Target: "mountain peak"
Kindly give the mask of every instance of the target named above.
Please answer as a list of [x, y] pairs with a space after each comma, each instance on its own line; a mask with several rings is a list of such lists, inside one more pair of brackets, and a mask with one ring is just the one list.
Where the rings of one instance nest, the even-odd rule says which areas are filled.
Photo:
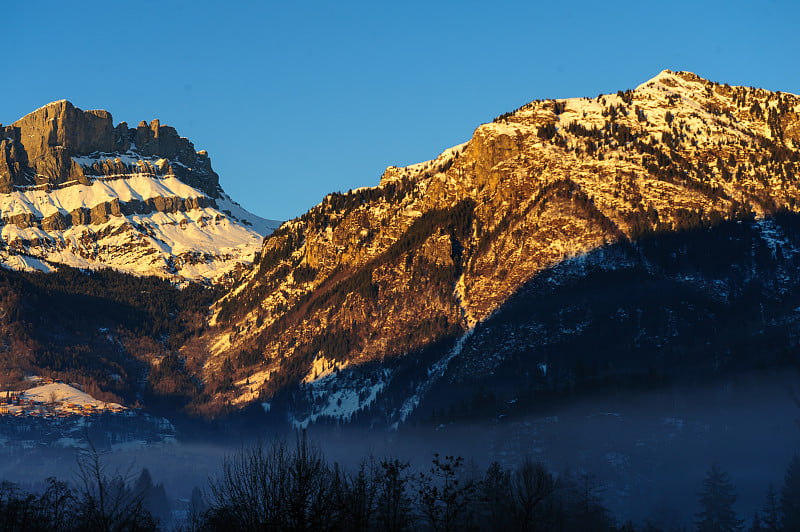
[[70, 101], [62, 98], [61, 100], [55, 100], [51, 102], [45, 104], [34, 111], [28, 113], [29, 115], [50, 107], [56, 107], [56, 106], [60, 107], [68, 105], [74, 107], [76, 107]]
[[[148, 124], [144, 120], [136, 129], [129, 129], [125, 121], [115, 126], [110, 112], [103, 110], [81, 110], [65, 99], [47, 104], [0, 130], [6, 144], [6, 157], [0, 158], [0, 192], [10, 192], [19, 187], [42, 186], [58, 186], [72, 182], [89, 183], [89, 176], [102, 174], [105, 170], [93, 167], [105, 160], [115, 160], [110, 154], [127, 154], [127, 158], [165, 159], [171, 162], [164, 170], [178, 174], [184, 182], [201, 190], [211, 197], [219, 197], [218, 175], [212, 170], [208, 156], [197, 152], [189, 140], [179, 136], [174, 128], [162, 125], [157, 118]], [[138, 166], [129, 170], [116, 169], [123, 173], [137, 173]], [[85, 157], [98, 154], [90, 163]], [[127, 153], [133, 149], [135, 153]]]
[[25, 116], [30, 116], [28, 115], [34, 114], [42, 110], [53, 107], [71, 106], [74, 107], [72, 103], [65, 99], [61, 99], [59, 100], [53, 101], [46, 104], [31, 112], [26, 114]]
[[682, 71], [673, 71], [668, 69], [664, 69], [655, 76], [636, 87], [636, 90], [641, 90], [656, 86], [674, 86], [683, 82], [689, 79], [694, 79], [698, 80], [703, 79], [698, 76], [690, 72]]
[[[109, 266], [128, 271], [207, 281], [233, 269], [257, 250], [262, 237], [278, 224], [248, 214], [223, 193], [206, 151], [198, 152], [190, 141], [156, 119], [132, 129], [124, 122], [114, 126], [111, 114], [104, 110], [81, 110], [65, 99], [48, 103], [0, 130], [0, 225], [5, 226], [0, 239], [0, 263], [21, 268], [18, 251], [25, 255], [81, 267]], [[98, 243], [97, 249], [73, 245], [75, 241]]]

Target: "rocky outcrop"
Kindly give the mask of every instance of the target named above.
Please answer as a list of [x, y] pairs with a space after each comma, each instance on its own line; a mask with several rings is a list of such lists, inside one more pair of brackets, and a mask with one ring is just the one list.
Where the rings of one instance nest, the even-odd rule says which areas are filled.
[[62, 231], [68, 228], [71, 225], [72, 217], [58, 212], [46, 217], [41, 220], [41, 226], [44, 231]]
[[[82, 111], [63, 99], [47, 105], [29, 114], [0, 131], [0, 136], [5, 137], [11, 144], [11, 149], [6, 148], [6, 160], [4, 165], [0, 162], [0, 182], [3, 186], [1, 192], [11, 192], [13, 185], [50, 184], [55, 185], [74, 180], [87, 182], [82, 169], [72, 160], [72, 156], [97, 151], [112, 151], [114, 143], [113, 129], [111, 115], [105, 111]], [[8, 157], [13, 149], [14, 157]]]
[[[172, 174], [188, 184], [202, 191], [211, 197], [219, 197], [218, 175], [212, 169], [210, 159], [205, 150], [196, 152], [193, 144], [184, 137], [180, 137], [174, 128], [161, 125], [159, 120], [155, 119], [148, 124], [142, 120], [135, 129], [129, 129], [127, 123], [122, 122], [115, 129], [115, 150], [122, 153], [133, 150], [143, 158], [162, 158], [168, 160], [157, 166], [145, 160], [142, 165], [146, 170], [156, 175]], [[111, 172], [122, 174], [138, 170], [115, 160], [108, 159], [91, 166], [91, 172], [100, 175], [107, 175]]]
[[0, 192], [10, 192], [16, 182], [23, 182], [27, 180], [26, 170], [28, 169], [28, 161], [25, 149], [20, 140], [20, 130], [15, 128], [4, 128], [0, 127]]
[[100, 203], [90, 208], [80, 208], [67, 213], [60, 212], [41, 218], [36, 217], [33, 213], [18, 214], [0, 218], [0, 225], [14, 225], [22, 229], [33, 227], [49, 231], [56, 230], [61, 231], [73, 226], [88, 225], [100, 225], [106, 223], [113, 217], [136, 215], [145, 215], [155, 212], [170, 213], [183, 212], [210, 207], [217, 208], [216, 202], [211, 198], [206, 197], [186, 198], [175, 196], [163, 197], [159, 196], [145, 200], [134, 199], [126, 202], [121, 202], [116, 198], [110, 201]]
[[[136, 129], [129, 129], [125, 121], [114, 127], [111, 114], [103, 110], [83, 111], [65, 100], [48, 104], [6, 127], [0, 126], [0, 193], [8, 193], [19, 187], [48, 185], [57, 186], [74, 181], [88, 185], [92, 177], [129, 174], [143, 172], [158, 175], [171, 174], [212, 197], [220, 197], [219, 177], [213, 170], [206, 151], [196, 152], [192, 143], [188, 139], [179, 136], [175, 128], [160, 125], [159, 120], [152, 120], [149, 125], [142, 121]], [[72, 157], [91, 156], [94, 162], [87, 165], [78, 164]], [[121, 161], [120, 156], [143, 159], [135, 164]], [[160, 165], [150, 159], [165, 159]]]

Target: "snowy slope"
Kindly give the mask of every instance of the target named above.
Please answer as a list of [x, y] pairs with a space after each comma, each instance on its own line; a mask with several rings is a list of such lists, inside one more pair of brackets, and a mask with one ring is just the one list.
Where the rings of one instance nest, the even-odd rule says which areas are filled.
[[55, 402], [78, 405], [82, 407], [89, 406], [100, 409], [122, 409], [123, 407], [116, 403], [107, 403], [96, 399], [90, 395], [64, 383], [50, 383], [31, 388], [22, 393], [22, 398], [27, 401], [33, 401], [36, 403], [47, 403], [55, 400]]
[[[2, 408], [0, 415], [10, 415], [21, 416], [39, 413], [37, 409], [46, 408], [52, 412], [62, 415], [86, 415], [104, 412], [119, 412], [127, 409], [118, 403], [101, 401], [82, 391], [68, 384], [59, 382], [44, 383], [36, 377], [31, 377], [39, 384], [22, 392], [1, 391], [0, 395], [3, 399]], [[7, 396], [12, 399], [9, 404], [4, 401]]]
[[[31, 188], [0, 195], [0, 215], [6, 223], [0, 228], [0, 236], [6, 245], [0, 251], [0, 263], [13, 269], [50, 271], [54, 262], [82, 268], [110, 267], [131, 273], [172, 277], [181, 280], [210, 281], [228, 273], [238, 264], [250, 262], [255, 252], [260, 250], [262, 239], [279, 226], [280, 222], [264, 219], [249, 213], [223, 193], [215, 201], [172, 175], [159, 176], [142, 173], [93, 179], [90, 185], [76, 183], [53, 190]], [[124, 206], [131, 202], [155, 204], [158, 200], [168, 202], [175, 198], [194, 200], [188, 205], [198, 205], [173, 212], [154, 212], [125, 215], [123, 209], [115, 215], [112, 210], [103, 223], [75, 223], [74, 213], [82, 209], [90, 211], [114, 203]], [[59, 215], [74, 224], [63, 229], [42, 229], [42, 219]], [[25, 215], [26, 223], [14, 223], [13, 216]]]
[[67, 214], [79, 208], [91, 208], [101, 203], [116, 199], [126, 202], [133, 200], [145, 200], [158, 197], [171, 197], [194, 198], [203, 197], [204, 194], [185, 184], [173, 176], [158, 177], [146, 174], [134, 174], [127, 176], [121, 176], [117, 179], [97, 180], [90, 185], [76, 184], [47, 192], [41, 189], [17, 190], [11, 193], [0, 195], [0, 211], [5, 218], [19, 214], [32, 214], [38, 217], [46, 217], [59, 212]]

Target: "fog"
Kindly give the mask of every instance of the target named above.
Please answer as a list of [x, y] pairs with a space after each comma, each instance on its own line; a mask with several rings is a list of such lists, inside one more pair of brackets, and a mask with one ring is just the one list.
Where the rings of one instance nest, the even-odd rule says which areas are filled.
[[[328, 460], [352, 468], [371, 455], [378, 459], [391, 456], [409, 461], [416, 470], [428, 468], [434, 453], [463, 456], [473, 474], [481, 474], [493, 460], [512, 467], [528, 454], [544, 462], [556, 475], [567, 471], [592, 473], [600, 495], [618, 520], [650, 521], [663, 526], [690, 523], [698, 510], [697, 497], [705, 473], [715, 459], [729, 474], [740, 496], [736, 507], [740, 517], [750, 519], [754, 509], [760, 508], [770, 481], [779, 489], [786, 468], [794, 452], [800, 448], [799, 407], [793, 398], [793, 388], [800, 388], [800, 376], [789, 370], [724, 379], [709, 385], [665, 388], [655, 391], [588, 397], [557, 407], [549, 407], [528, 416], [492, 421], [486, 424], [454, 425], [436, 428], [407, 428], [397, 432], [357, 429], [310, 429], [307, 436], [323, 451]], [[122, 446], [103, 452], [108, 471], [130, 472], [132, 477], [147, 467], [155, 482], [163, 482], [171, 499], [188, 498], [194, 485], [205, 489], [209, 478], [219, 471], [223, 457], [259, 440], [268, 442], [275, 437], [294, 438], [291, 433], [278, 434], [259, 428], [228, 438], [228, 442], [239, 439], [237, 444], [182, 440], [150, 446]], [[23, 487], [35, 490], [48, 475], [70, 480], [76, 477], [75, 449], [44, 449], [5, 445], [0, 453], [0, 478], [20, 483]]]

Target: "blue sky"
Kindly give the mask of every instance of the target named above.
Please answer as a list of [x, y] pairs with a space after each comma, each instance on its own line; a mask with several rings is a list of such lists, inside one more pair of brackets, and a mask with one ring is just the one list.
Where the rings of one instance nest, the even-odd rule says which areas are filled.
[[377, 184], [385, 166], [410, 164], [433, 158], [445, 148], [468, 140], [476, 126], [534, 99], [593, 95], [634, 87], [663, 69], [690, 70], [712, 80], [800, 93], [799, 6], [793, 2], [619, 2], [432, 2], [180, 2], [141, 0], [134, 2], [50, 2], [31, 0], [4, 6], [4, 79], [0, 86], [0, 122], [7, 124], [50, 101], [66, 98], [82, 109], [103, 108], [130, 124], [157, 118], [194, 142], [197, 149], [208, 149], [224, 190], [249, 210], [267, 218], [288, 219], [302, 214], [329, 192]]

